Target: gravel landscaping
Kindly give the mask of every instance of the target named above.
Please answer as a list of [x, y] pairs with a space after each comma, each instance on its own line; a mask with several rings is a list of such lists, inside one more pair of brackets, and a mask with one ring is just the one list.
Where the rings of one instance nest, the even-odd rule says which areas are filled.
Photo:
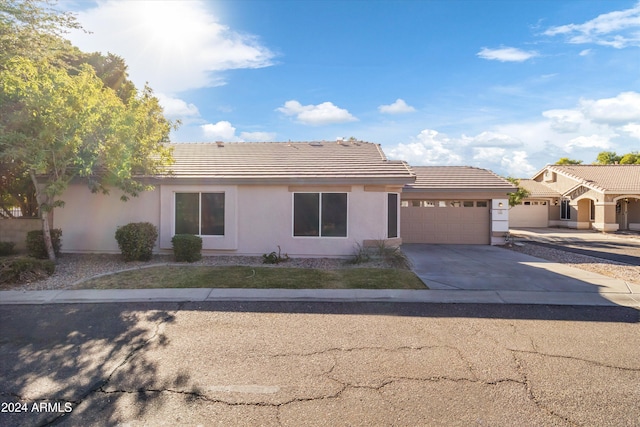
[[640, 266], [636, 266], [570, 252], [533, 244], [519, 243], [511, 247], [505, 246], [505, 248], [543, 259], [564, 264], [573, 267], [589, 271], [630, 282], [640, 284]]

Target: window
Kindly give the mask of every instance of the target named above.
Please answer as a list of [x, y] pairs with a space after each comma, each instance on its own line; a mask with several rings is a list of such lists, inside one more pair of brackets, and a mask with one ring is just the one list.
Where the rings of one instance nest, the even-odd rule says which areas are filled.
[[335, 237], [347, 237], [347, 193], [294, 193], [294, 236]]
[[569, 220], [570, 218], [570, 201], [565, 199], [561, 201], [561, 205], [560, 218], [565, 220]]
[[486, 201], [477, 201], [476, 203], [476, 207], [481, 207], [485, 208], [488, 207], [488, 202]]
[[474, 202], [472, 201], [463, 201], [463, 207], [474, 207]]
[[409, 207], [409, 201], [404, 200], [402, 201], [401, 202], [401, 207], [405, 208], [408, 207]]
[[590, 200], [590, 219], [591, 221], [595, 221], [595, 202], [592, 200]]
[[388, 193], [388, 207], [387, 222], [388, 220], [387, 229], [387, 238], [393, 238], [398, 237], [398, 194], [394, 193]]
[[175, 234], [216, 235], [224, 235], [224, 223], [225, 197], [224, 193], [175, 193]]

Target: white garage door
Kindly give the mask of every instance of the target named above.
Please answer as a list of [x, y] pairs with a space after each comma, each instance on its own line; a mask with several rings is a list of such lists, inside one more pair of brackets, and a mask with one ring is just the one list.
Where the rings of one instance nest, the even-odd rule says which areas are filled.
[[457, 244], [490, 244], [490, 202], [485, 200], [481, 201], [473, 200], [406, 200], [402, 202], [401, 217], [401, 236], [404, 243]]
[[548, 227], [548, 206], [546, 201], [543, 202], [524, 202], [529, 204], [523, 204], [512, 207], [509, 211], [509, 227]]

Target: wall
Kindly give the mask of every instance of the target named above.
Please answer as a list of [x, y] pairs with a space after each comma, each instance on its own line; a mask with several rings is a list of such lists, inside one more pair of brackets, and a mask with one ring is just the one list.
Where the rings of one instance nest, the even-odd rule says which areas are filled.
[[[26, 252], [26, 236], [29, 231], [38, 230], [42, 228], [42, 221], [38, 218], [14, 218], [10, 219], [0, 219], [0, 241], [5, 242], [15, 242], [14, 250], [17, 252]], [[63, 234], [63, 245], [65, 236]]]
[[65, 206], [54, 210], [53, 220], [54, 228], [62, 228], [63, 237], [62, 252], [87, 252], [120, 253], [115, 237], [116, 228], [131, 222], [149, 222], [157, 226], [160, 222], [159, 217], [159, 189], [141, 193], [139, 197], [131, 198], [126, 202], [120, 201], [120, 193], [114, 190], [110, 195], [92, 194], [86, 185], [72, 183], [60, 199], [65, 201]]
[[[294, 256], [339, 257], [353, 255], [357, 244], [363, 245], [364, 240], [382, 239], [386, 238], [387, 191], [365, 191], [364, 186], [322, 186], [256, 185], [222, 186], [218, 185], [162, 185], [160, 191], [160, 250], [171, 251], [171, 238], [174, 233], [175, 192], [225, 192], [225, 236], [203, 236], [203, 254], [260, 255], [278, 250], [278, 244], [284, 253]], [[348, 198], [347, 237], [293, 237], [293, 196], [294, 192], [347, 192]]]

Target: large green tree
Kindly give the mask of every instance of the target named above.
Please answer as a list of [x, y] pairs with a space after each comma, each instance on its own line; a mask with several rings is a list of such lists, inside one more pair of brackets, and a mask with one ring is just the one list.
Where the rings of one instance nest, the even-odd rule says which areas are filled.
[[26, 58], [18, 57], [8, 61], [0, 72], [0, 104], [8, 107], [0, 120], [0, 153], [5, 160], [11, 159], [20, 162], [25, 166], [36, 189], [36, 198], [41, 214], [49, 259], [56, 260], [50, 238], [50, 226], [47, 213], [64, 202], [59, 198], [72, 180], [78, 178], [86, 180], [92, 191], [108, 193], [110, 187], [120, 188], [124, 200], [148, 188], [136, 179], [136, 175], [159, 174], [171, 160], [170, 150], [165, 146], [172, 124], [163, 117], [161, 106], [148, 87], [141, 93], [134, 93], [127, 103], [123, 102], [112, 89], [106, 87], [89, 65], [82, 65], [79, 72], [73, 76], [67, 70], [43, 61], [36, 62]]
[[[151, 175], [162, 172], [171, 161], [171, 154], [165, 143], [174, 124], [166, 120], [157, 99], [147, 86], [140, 93], [128, 79], [124, 61], [115, 55], [87, 54], [72, 46], [64, 37], [65, 31], [81, 28], [72, 14], [58, 11], [52, 1], [20, 0], [0, 0], [0, 179], [13, 185], [8, 195], [25, 203], [34, 197], [41, 215], [46, 248], [50, 259], [55, 260], [47, 213], [65, 202], [59, 198], [72, 180], [84, 180], [92, 191], [107, 193], [112, 186], [121, 190], [123, 200], [149, 188], [135, 178], [139, 175]], [[8, 197], [6, 192], [0, 192], [0, 202]], [[25, 186], [32, 190], [23, 194]]]

